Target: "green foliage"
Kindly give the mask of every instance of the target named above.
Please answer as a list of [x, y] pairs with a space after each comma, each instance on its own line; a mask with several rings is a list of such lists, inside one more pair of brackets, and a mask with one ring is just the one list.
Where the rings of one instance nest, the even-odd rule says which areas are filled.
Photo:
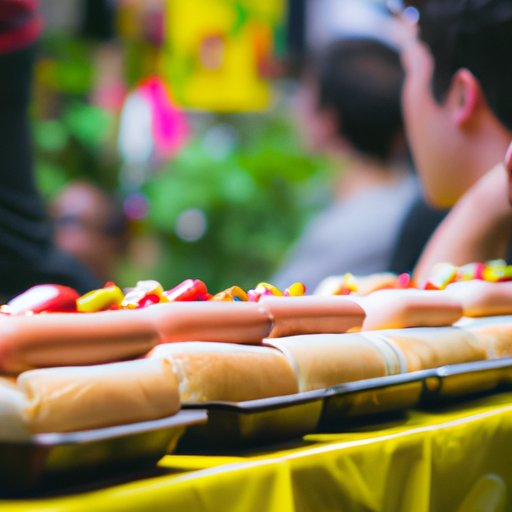
[[[214, 293], [234, 284], [250, 288], [269, 277], [314, 210], [322, 207], [327, 197], [326, 183], [327, 163], [307, 155], [301, 148], [287, 113], [277, 110], [266, 114], [219, 116], [197, 115], [193, 120], [194, 137], [172, 160], [150, 173], [142, 190], [149, 203], [149, 214], [137, 228], [138, 232], [151, 240], [147, 250], [157, 254], [148, 267], [132, 261], [124, 262], [115, 278], [122, 286], [131, 286], [137, 279], [157, 278], [167, 289], [186, 278], [202, 278]], [[104, 153], [114, 152], [112, 135], [115, 119], [104, 111], [75, 99], [64, 108], [59, 119], [34, 121], [38, 184], [48, 199], [52, 197], [68, 182], [80, 178], [89, 179], [110, 190], [119, 193], [118, 172], [119, 162], [105, 161]], [[203, 213], [207, 231], [196, 241], [188, 241], [179, 236], [176, 227], [181, 215], [192, 209]]]
[[63, 186], [71, 180], [80, 179], [90, 180], [107, 189], [114, 189], [117, 182], [117, 161], [105, 157], [105, 147], [113, 134], [115, 119], [113, 115], [99, 108], [80, 101], [75, 100], [66, 105], [58, 119], [36, 120], [33, 124], [33, 130], [36, 152], [36, 175], [40, 189], [46, 198], [50, 199], [58, 193]]
[[[165, 241], [165, 260], [155, 271], [163, 283], [175, 283], [189, 277], [195, 277], [205, 280], [211, 290], [218, 291], [235, 283], [247, 289], [253, 287], [260, 281], [268, 278], [315, 208], [320, 207], [327, 194], [325, 187], [326, 167], [324, 162], [313, 158], [302, 151], [288, 119], [280, 114], [267, 115], [233, 116], [220, 118], [221, 127], [229, 127], [236, 139], [236, 145], [229, 151], [219, 156], [208, 146], [208, 132], [217, 126], [213, 123], [185, 148], [156, 175], [146, 183], [145, 189], [150, 205], [148, 223]], [[207, 221], [207, 229], [203, 237], [193, 242], [181, 239], [175, 231], [179, 215], [190, 209], [200, 209]]]

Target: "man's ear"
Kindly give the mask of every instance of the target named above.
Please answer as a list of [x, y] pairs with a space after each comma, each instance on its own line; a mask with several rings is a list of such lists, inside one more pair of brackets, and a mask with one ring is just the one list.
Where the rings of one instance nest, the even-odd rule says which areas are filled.
[[473, 118], [481, 104], [482, 98], [482, 91], [479, 82], [469, 70], [465, 69], [460, 69], [454, 74], [450, 88], [448, 98], [453, 121], [457, 126], [461, 128], [468, 124]]

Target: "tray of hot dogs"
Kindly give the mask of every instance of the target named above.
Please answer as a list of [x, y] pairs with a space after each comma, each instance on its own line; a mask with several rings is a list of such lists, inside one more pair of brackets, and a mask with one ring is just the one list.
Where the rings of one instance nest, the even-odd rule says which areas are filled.
[[142, 359], [131, 361], [99, 365], [37, 369], [23, 372], [15, 378], [0, 377], [0, 494], [11, 494], [37, 492], [51, 488], [60, 488], [69, 483], [90, 481], [106, 475], [124, 475], [129, 471], [151, 468], [164, 455], [175, 450], [179, 439], [189, 426], [207, 421], [205, 410], [181, 411], [177, 378], [168, 361]]
[[98, 482], [108, 477], [128, 477], [132, 474], [153, 469], [158, 461], [166, 454], [174, 451], [179, 440], [187, 429], [194, 425], [206, 422], [207, 416], [205, 410], [181, 411], [169, 417], [148, 421], [103, 428], [64, 433], [41, 433], [22, 440], [0, 441], [0, 496], [19, 496], [59, 490], [73, 485]]

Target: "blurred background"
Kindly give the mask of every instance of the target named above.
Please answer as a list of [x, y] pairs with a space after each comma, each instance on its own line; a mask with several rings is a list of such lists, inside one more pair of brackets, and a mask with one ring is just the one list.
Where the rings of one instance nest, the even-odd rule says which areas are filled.
[[304, 54], [345, 34], [370, 34], [392, 39], [393, 32], [384, 2], [357, 0], [146, 0], [84, 0], [78, 1], [40, 0], [45, 25], [36, 70], [32, 110], [38, 182], [53, 215], [58, 243], [90, 266], [100, 277], [128, 287], [141, 279], [158, 279], [167, 289], [186, 278], [202, 278], [213, 292], [237, 284], [247, 289], [271, 277], [309, 220], [331, 200], [333, 166], [329, 158], [308, 152], [300, 137], [294, 110], [297, 82]]

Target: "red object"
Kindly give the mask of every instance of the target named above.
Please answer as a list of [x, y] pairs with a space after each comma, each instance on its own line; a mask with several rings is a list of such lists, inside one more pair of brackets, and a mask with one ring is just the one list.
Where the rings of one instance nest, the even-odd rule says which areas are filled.
[[406, 273], [401, 273], [397, 278], [397, 284], [398, 288], [402, 289], [406, 289], [410, 287], [411, 287], [411, 278], [410, 274]]
[[41, 19], [37, 12], [38, 4], [38, 0], [0, 0], [0, 51], [1, 53], [14, 51], [24, 47], [35, 41], [40, 33], [42, 25]]
[[45, 284], [43, 285], [37, 285], [27, 290], [10, 301], [7, 304], [12, 314], [22, 314], [30, 312], [34, 313], [51, 312], [77, 312], [76, 301], [80, 296], [77, 291], [72, 288], [65, 286], [53, 284]]
[[208, 295], [208, 291], [205, 283], [197, 279], [187, 279], [174, 288], [168, 291], [165, 291], [164, 294], [169, 301], [203, 301], [207, 299]]

